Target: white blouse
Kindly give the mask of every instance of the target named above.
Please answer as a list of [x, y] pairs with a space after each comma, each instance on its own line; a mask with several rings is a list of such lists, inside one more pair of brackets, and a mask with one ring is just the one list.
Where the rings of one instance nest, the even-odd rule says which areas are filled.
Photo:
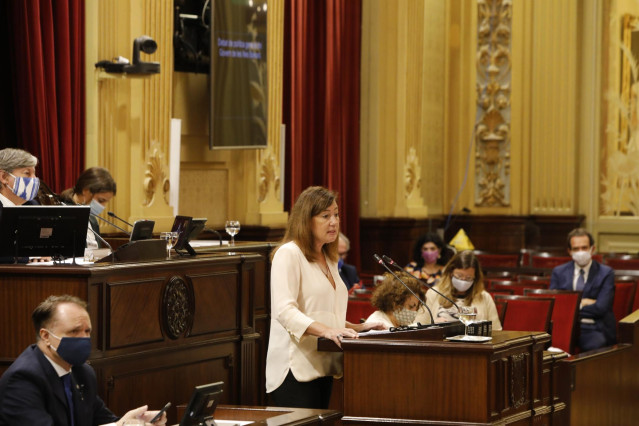
[[306, 382], [325, 376], [339, 376], [342, 372], [342, 353], [320, 352], [316, 349], [318, 337], [304, 334], [310, 324], [316, 321], [330, 328], [345, 328], [348, 290], [338, 274], [337, 263], [327, 259], [328, 267], [336, 285], [335, 290], [317, 263], [308, 261], [295, 242], [288, 242], [279, 248], [273, 258], [271, 270], [271, 323], [266, 365], [266, 393], [274, 391], [281, 385], [290, 369], [297, 381]]

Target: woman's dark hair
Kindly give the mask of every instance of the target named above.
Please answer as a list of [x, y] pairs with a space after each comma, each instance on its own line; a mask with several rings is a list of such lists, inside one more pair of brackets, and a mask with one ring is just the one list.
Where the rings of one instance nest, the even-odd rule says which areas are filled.
[[420, 268], [423, 267], [425, 262], [422, 256], [422, 246], [426, 243], [431, 242], [439, 248], [441, 257], [438, 259], [437, 264], [442, 265], [446, 265], [454, 253], [452, 249], [446, 245], [442, 238], [436, 233], [430, 232], [421, 236], [415, 243], [413, 247], [412, 259], [416, 264], [416, 268]]
[[116, 184], [113, 178], [107, 169], [99, 167], [91, 167], [82, 173], [77, 180], [72, 193], [81, 194], [86, 188], [93, 194], [107, 192], [111, 192], [116, 196]]
[[[371, 298], [371, 304], [381, 311], [387, 313], [394, 311], [399, 306], [403, 306], [407, 298], [413, 294], [398, 281], [394, 276], [389, 273], [385, 273], [383, 281], [376, 287]], [[408, 273], [404, 272], [398, 272], [397, 274], [416, 295], [422, 300], [424, 300], [425, 292], [420, 282], [414, 277]]]
[[[312, 186], [304, 190], [297, 199], [289, 215], [285, 236], [279, 246], [273, 251], [272, 257], [280, 246], [288, 242], [293, 241], [297, 244], [309, 262], [314, 262], [314, 240], [312, 228], [312, 218], [330, 207], [337, 199], [337, 193], [326, 188], [318, 186]], [[324, 245], [322, 249], [327, 258], [335, 262], [338, 260], [338, 237], [333, 242]]]

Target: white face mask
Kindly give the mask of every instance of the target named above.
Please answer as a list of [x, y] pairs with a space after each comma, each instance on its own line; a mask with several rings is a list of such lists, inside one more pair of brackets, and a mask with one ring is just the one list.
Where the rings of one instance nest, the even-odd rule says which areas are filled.
[[472, 286], [474, 281], [468, 281], [459, 279], [453, 276], [451, 281], [453, 285], [458, 292], [463, 293], [465, 292]]
[[409, 325], [413, 323], [417, 315], [417, 311], [409, 310], [404, 308], [394, 311], [393, 313], [399, 325], [402, 326]]
[[590, 262], [591, 258], [591, 250], [586, 250], [588, 251], [577, 251], [572, 253], [572, 258], [576, 264], [582, 267], [585, 266]]

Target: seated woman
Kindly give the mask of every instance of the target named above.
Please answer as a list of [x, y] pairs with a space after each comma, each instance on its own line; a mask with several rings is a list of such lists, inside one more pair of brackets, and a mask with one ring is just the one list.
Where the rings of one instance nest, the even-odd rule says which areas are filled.
[[423, 280], [430, 285], [435, 284], [441, 277], [443, 268], [454, 253], [452, 248], [446, 245], [440, 236], [436, 233], [427, 233], [419, 238], [414, 245], [413, 250], [412, 260], [404, 269], [416, 277]]
[[[492, 321], [492, 330], [501, 330], [502, 328], [494, 301], [484, 287], [483, 276], [479, 262], [477, 258], [472, 251], [468, 250], [456, 254], [444, 268], [442, 278], [434, 288], [452, 300], [459, 306], [474, 307], [476, 312], [476, 321], [488, 320]], [[451, 302], [442, 297], [434, 291], [428, 291], [426, 299], [426, 303], [432, 312], [435, 322], [456, 321], [458, 310]], [[419, 314], [417, 321], [424, 320], [427, 316]]]
[[[386, 273], [383, 280], [375, 289], [370, 301], [378, 310], [372, 313], [365, 322], [381, 322], [386, 328], [410, 325], [414, 323], [418, 313], [424, 310], [419, 301], [410, 291], [391, 274]], [[424, 289], [420, 282], [409, 274], [400, 272], [398, 275], [414, 293], [422, 300], [424, 300]], [[427, 312], [424, 318], [421, 324], [430, 324], [430, 319]]]
[[0, 205], [5, 206], [18, 206], [26, 204], [37, 204], [33, 201], [37, 194], [39, 187], [39, 180], [36, 176], [35, 168], [38, 162], [36, 157], [24, 150], [11, 148], [0, 149]]
[[[89, 227], [99, 235], [99, 225], [95, 216], [100, 215], [104, 209], [106, 204], [116, 195], [116, 183], [107, 169], [97, 167], [93, 167], [84, 171], [79, 177], [74, 187], [64, 190], [60, 195], [63, 200], [71, 204], [89, 205], [91, 209], [91, 214], [89, 217]], [[96, 248], [100, 247], [93, 232], [89, 231], [87, 234], [87, 248]]]

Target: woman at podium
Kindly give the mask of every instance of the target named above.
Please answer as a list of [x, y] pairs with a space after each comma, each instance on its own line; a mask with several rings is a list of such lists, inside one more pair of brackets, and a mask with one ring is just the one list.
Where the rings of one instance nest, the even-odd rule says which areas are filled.
[[310, 408], [328, 408], [334, 377], [342, 374], [342, 354], [334, 352], [318, 352], [317, 347], [318, 336], [329, 339], [341, 346], [342, 338], [356, 338], [358, 332], [383, 328], [382, 323], [352, 324], [346, 321], [346, 312], [348, 296], [347, 289], [338, 272], [338, 237], [340, 220], [336, 193], [322, 187], [308, 187], [299, 197], [291, 210], [284, 238], [272, 255], [271, 282], [271, 323], [266, 365], [266, 390], [269, 395], [271, 405]]
[[419, 311], [423, 311], [428, 316], [415, 294], [422, 300], [424, 300], [424, 290], [420, 282], [411, 275], [407, 273], [400, 273], [398, 275], [404, 282], [408, 288], [407, 288], [390, 273], [384, 274], [384, 278], [380, 284], [376, 287], [371, 298], [371, 304], [378, 309], [367, 318], [366, 322], [380, 322], [384, 324], [385, 328], [405, 326], [415, 323]]
[[[456, 254], [444, 268], [442, 278], [434, 288], [451, 300], [448, 300], [433, 291], [427, 291], [426, 296], [426, 303], [432, 312], [435, 322], [441, 322], [456, 321], [458, 310], [453, 301], [459, 306], [474, 307], [476, 312], [476, 321], [492, 320], [492, 330], [502, 330], [495, 304], [491, 296], [484, 288], [483, 276], [478, 259], [470, 249]], [[417, 322], [421, 316], [425, 321], [425, 317], [418, 315]]]

